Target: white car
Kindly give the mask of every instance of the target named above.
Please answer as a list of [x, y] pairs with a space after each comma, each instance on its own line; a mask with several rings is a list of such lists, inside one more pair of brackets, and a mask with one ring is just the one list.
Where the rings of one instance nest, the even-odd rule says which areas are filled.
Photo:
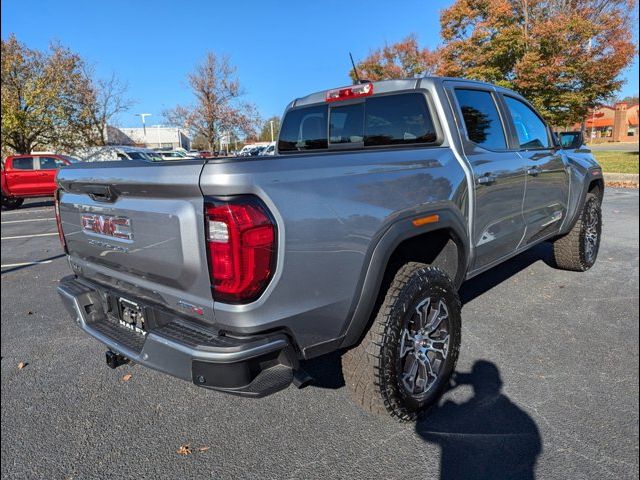
[[157, 161], [162, 161], [163, 159], [156, 151], [146, 148], [135, 147], [123, 145], [119, 145], [113, 146], [91, 147], [78, 151], [74, 152], [74, 156], [86, 162], [112, 161], [115, 160], [134, 160]]
[[189, 159], [193, 158], [183, 151], [177, 150], [171, 151], [160, 151], [156, 152], [161, 156], [163, 160], [182, 160]]
[[271, 156], [275, 155], [275, 150], [276, 142], [271, 142], [263, 151], [259, 153], [259, 156]]

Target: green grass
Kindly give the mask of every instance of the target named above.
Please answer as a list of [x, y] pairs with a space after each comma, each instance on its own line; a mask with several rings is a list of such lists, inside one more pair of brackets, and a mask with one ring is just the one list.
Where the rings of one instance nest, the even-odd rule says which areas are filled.
[[639, 174], [639, 153], [636, 151], [592, 151], [592, 152], [602, 167], [603, 172], [612, 173], [624, 173]]

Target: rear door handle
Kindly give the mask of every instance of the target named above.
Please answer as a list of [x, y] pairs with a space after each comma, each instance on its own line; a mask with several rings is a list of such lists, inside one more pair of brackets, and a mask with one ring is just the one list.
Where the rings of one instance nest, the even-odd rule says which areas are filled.
[[534, 166], [528, 169], [527, 170], [527, 174], [532, 176], [536, 176], [540, 174], [541, 172], [539, 168], [540, 167]]
[[486, 173], [476, 179], [476, 183], [480, 185], [489, 185], [493, 183], [497, 180], [497, 176], [494, 175], [489, 173]]

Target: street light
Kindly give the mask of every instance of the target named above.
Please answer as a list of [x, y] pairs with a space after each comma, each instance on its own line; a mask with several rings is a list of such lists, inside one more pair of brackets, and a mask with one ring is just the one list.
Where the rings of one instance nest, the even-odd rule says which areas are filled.
[[141, 119], [143, 127], [143, 132], [145, 139], [145, 144], [146, 142], [146, 131], [145, 118], [152, 115], [153, 114], [147, 113], [140, 113], [134, 115], [141, 117]]

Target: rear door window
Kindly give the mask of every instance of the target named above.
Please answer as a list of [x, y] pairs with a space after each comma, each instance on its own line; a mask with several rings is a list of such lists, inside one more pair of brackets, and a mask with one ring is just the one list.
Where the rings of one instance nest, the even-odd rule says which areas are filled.
[[455, 89], [455, 93], [458, 104], [460, 108], [466, 129], [467, 137], [470, 141], [487, 149], [492, 150], [503, 150], [507, 148], [506, 136], [502, 122], [495, 102], [491, 92], [472, 89]]
[[22, 170], [34, 170], [34, 162], [32, 157], [20, 157], [18, 158], [14, 158], [12, 163], [13, 169]]

